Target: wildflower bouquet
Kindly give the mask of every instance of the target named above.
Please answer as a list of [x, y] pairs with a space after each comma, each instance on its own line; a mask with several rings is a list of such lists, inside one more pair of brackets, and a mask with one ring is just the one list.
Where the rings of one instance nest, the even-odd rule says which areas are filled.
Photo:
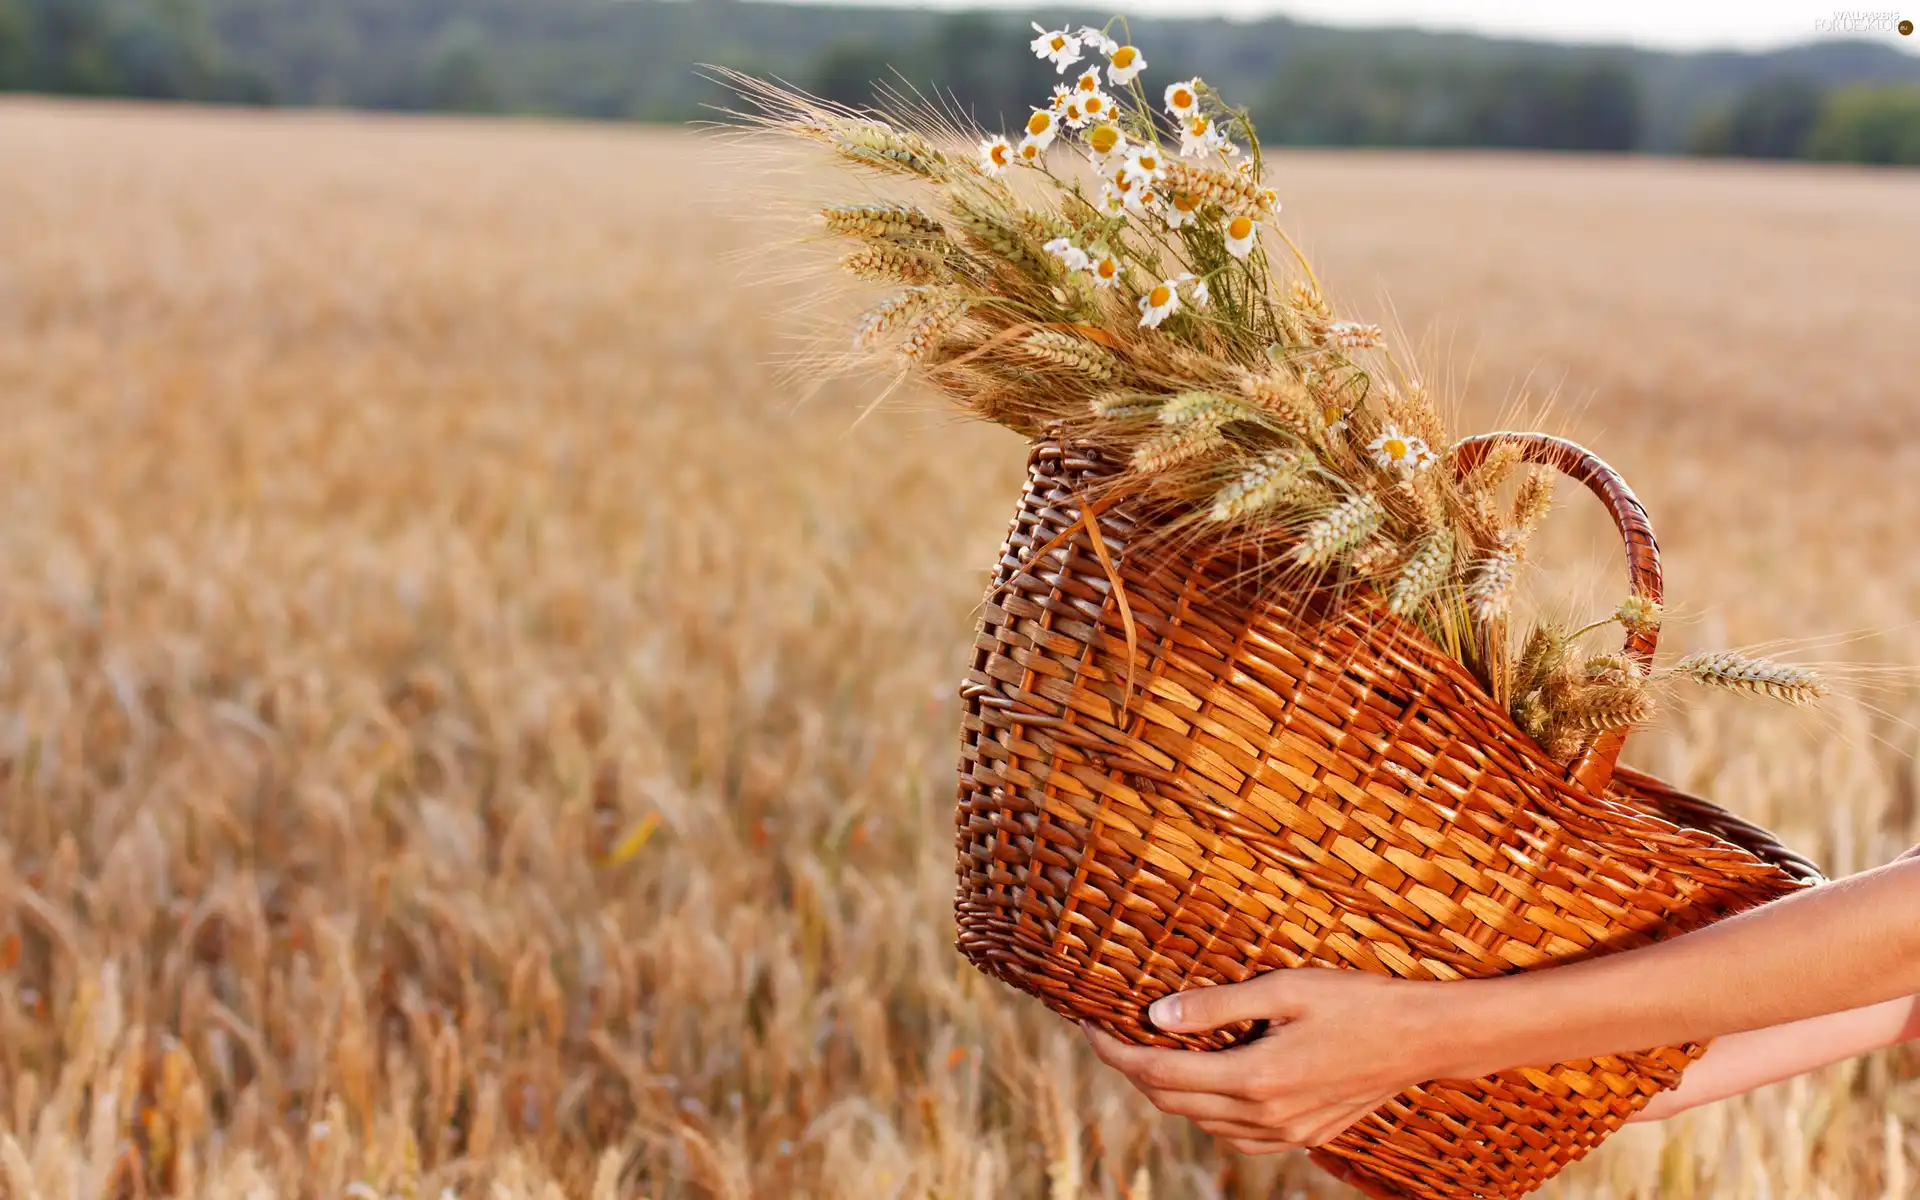
[[[1642, 722], [1652, 713], [1651, 684], [1682, 678], [1804, 701], [1821, 694], [1819, 680], [1798, 668], [1726, 654], [1693, 659], [1655, 675], [1619, 655], [1579, 660], [1574, 629], [1538, 624], [1508, 653], [1508, 615], [1530, 538], [1552, 506], [1553, 469], [1522, 466], [1517, 446], [1498, 446], [1467, 473], [1452, 469], [1447, 431], [1429, 392], [1385, 346], [1381, 327], [1336, 314], [1308, 260], [1273, 220], [1282, 209], [1251, 121], [1199, 78], [1179, 79], [1148, 96], [1142, 50], [1108, 29], [1035, 29], [1032, 52], [1054, 64], [1064, 79], [1029, 115], [1019, 136], [969, 137], [922, 105], [895, 117], [842, 109], [738, 75], [733, 80], [760, 102], [762, 124], [821, 143], [853, 167], [928, 185], [934, 204], [858, 203], [825, 208], [824, 230], [857, 243], [842, 265], [862, 280], [903, 285], [860, 318], [852, 345], [858, 355], [895, 358], [972, 413], [1022, 432], [1098, 448], [1123, 467], [1098, 489], [1160, 505], [1153, 535], [1217, 553], [1246, 543], [1287, 548], [1261, 558], [1273, 595], [1301, 597], [1324, 587], [1364, 587], [1458, 658], [1555, 758], [1569, 762], [1598, 735]], [[1658, 603], [1636, 596], [1611, 617], [1630, 631], [1658, 624]]]
[[[1038, 29], [1032, 47], [1063, 79], [1015, 138], [962, 134], [922, 105], [889, 119], [735, 76], [769, 127], [825, 146], [841, 163], [922, 193], [826, 207], [826, 232], [854, 242], [842, 265], [895, 290], [858, 320], [853, 357], [887, 356], [970, 412], [1030, 437], [1030, 476], [980, 617], [965, 684], [956, 826], [958, 947], [982, 970], [1132, 1041], [1211, 1048], [1253, 1035], [1250, 1027], [1174, 1036], [1144, 1019], [1151, 1000], [1174, 990], [1312, 964], [1423, 979], [1481, 977], [1628, 947], [1802, 887], [1819, 873], [1758, 828], [1614, 762], [1627, 730], [1650, 716], [1653, 685], [1681, 678], [1803, 702], [1821, 689], [1807, 672], [1737, 655], [1696, 656], [1655, 672], [1661, 576], [1651, 529], [1626, 483], [1586, 450], [1537, 433], [1450, 440], [1433, 399], [1372, 326], [1335, 311], [1308, 261], [1275, 223], [1281, 207], [1251, 122], [1197, 77], [1149, 90], [1146, 57], [1108, 28]], [[1620, 1126], [1703, 1049], [1683, 1046], [1413, 1088], [1314, 1152], [1316, 1161], [1373, 1195], [1438, 1200], [1521, 1196]], [[1549, 510], [1556, 471], [1580, 479], [1609, 505], [1627, 547], [1633, 591], [1613, 613], [1580, 629], [1540, 622], [1508, 648], [1515, 588], [1530, 540]], [[1625, 653], [1582, 657], [1580, 638], [1607, 623], [1625, 627]]]

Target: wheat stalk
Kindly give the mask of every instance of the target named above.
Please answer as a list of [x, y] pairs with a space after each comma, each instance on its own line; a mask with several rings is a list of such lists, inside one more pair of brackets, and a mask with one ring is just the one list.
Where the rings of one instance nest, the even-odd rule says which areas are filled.
[[1520, 560], [1519, 552], [1513, 546], [1501, 546], [1482, 559], [1467, 589], [1469, 607], [1475, 619], [1483, 623], [1490, 622], [1504, 615], [1510, 608]]
[[1532, 532], [1543, 522], [1551, 507], [1557, 472], [1545, 467], [1534, 467], [1524, 476], [1515, 496], [1513, 508], [1513, 523], [1519, 530]]
[[1321, 495], [1323, 489], [1307, 474], [1305, 458], [1300, 454], [1282, 451], [1269, 453], [1256, 460], [1216, 495], [1208, 516], [1215, 521], [1228, 521], [1264, 513], [1283, 504]]
[[853, 344], [856, 349], [867, 348], [913, 319], [929, 311], [936, 297], [935, 291], [930, 287], [918, 286], [882, 301], [867, 311], [858, 322]]
[[1396, 616], [1408, 616], [1445, 581], [1451, 570], [1454, 551], [1454, 540], [1451, 531], [1443, 528], [1435, 530], [1426, 537], [1398, 575], [1389, 595], [1388, 610]]
[[1090, 342], [1059, 330], [1041, 329], [1030, 331], [1022, 336], [1019, 346], [1028, 356], [1053, 367], [1078, 373], [1095, 382], [1110, 382], [1118, 375], [1117, 365], [1112, 356]]
[[827, 206], [821, 211], [828, 233], [871, 240], [910, 243], [946, 240], [945, 230], [936, 218], [919, 207], [907, 205], [864, 204]]
[[1380, 528], [1386, 515], [1378, 500], [1369, 492], [1349, 497], [1307, 528], [1291, 554], [1298, 561], [1311, 567], [1323, 567], [1362, 543]]
[[943, 273], [940, 262], [928, 256], [893, 244], [877, 244], [863, 247], [848, 254], [841, 261], [842, 267], [857, 277], [871, 281], [916, 284], [931, 283]]
[[1827, 686], [1817, 673], [1804, 668], [1738, 652], [1723, 651], [1690, 655], [1676, 662], [1671, 669], [1672, 674], [1705, 686], [1768, 695], [1796, 705], [1809, 703], [1828, 694]]

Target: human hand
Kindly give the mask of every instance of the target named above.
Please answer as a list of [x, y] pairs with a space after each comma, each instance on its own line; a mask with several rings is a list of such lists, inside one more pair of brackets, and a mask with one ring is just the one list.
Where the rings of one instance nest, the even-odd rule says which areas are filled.
[[1443, 985], [1399, 980], [1356, 971], [1305, 968], [1271, 972], [1244, 983], [1197, 988], [1156, 1002], [1148, 1013], [1155, 1026], [1171, 1032], [1199, 1032], [1246, 1020], [1271, 1021], [1268, 1032], [1250, 1044], [1223, 1051], [1187, 1051], [1131, 1046], [1083, 1022], [1083, 1029], [1097, 1057], [1126, 1076], [1160, 1111], [1184, 1116], [1245, 1154], [1267, 1154], [1322, 1144], [1405, 1088], [1448, 1074], [1454, 1049], [1440, 1013]]

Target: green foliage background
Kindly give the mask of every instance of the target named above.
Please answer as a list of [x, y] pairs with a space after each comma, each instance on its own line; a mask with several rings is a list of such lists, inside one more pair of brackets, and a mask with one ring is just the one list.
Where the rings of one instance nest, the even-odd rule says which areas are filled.
[[[673, 122], [697, 119], [725, 94], [695, 72], [703, 61], [776, 76], [852, 103], [869, 100], [875, 79], [919, 88], [987, 126], [1015, 126], [1055, 75], [1026, 51], [1027, 16], [1053, 23], [1101, 23], [1106, 11], [1041, 8], [1015, 15], [694, 0], [0, 0], [0, 90], [220, 102], [509, 113]], [[1133, 21], [1133, 36], [1148, 51], [1150, 87], [1195, 72], [1251, 107], [1266, 139], [1280, 144], [1474, 146], [1820, 158], [1882, 163], [1920, 163], [1920, 59], [1885, 42], [1826, 39], [1771, 53], [1673, 54], [1622, 47], [1586, 48], [1404, 30], [1331, 29], [1278, 18], [1250, 22], [1155, 17]]]

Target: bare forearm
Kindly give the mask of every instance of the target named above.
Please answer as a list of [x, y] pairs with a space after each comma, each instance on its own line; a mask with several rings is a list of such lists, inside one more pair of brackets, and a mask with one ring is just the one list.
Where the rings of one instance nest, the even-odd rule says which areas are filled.
[[1920, 860], [1909, 859], [1800, 894], [1659, 945], [1564, 967], [1493, 980], [1445, 985], [1435, 989], [1434, 1030], [1453, 1048], [1444, 1075], [1471, 1077], [1521, 1064], [1538, 1064], [1698, 1040], [1788, 1023], [1920, 993]]

